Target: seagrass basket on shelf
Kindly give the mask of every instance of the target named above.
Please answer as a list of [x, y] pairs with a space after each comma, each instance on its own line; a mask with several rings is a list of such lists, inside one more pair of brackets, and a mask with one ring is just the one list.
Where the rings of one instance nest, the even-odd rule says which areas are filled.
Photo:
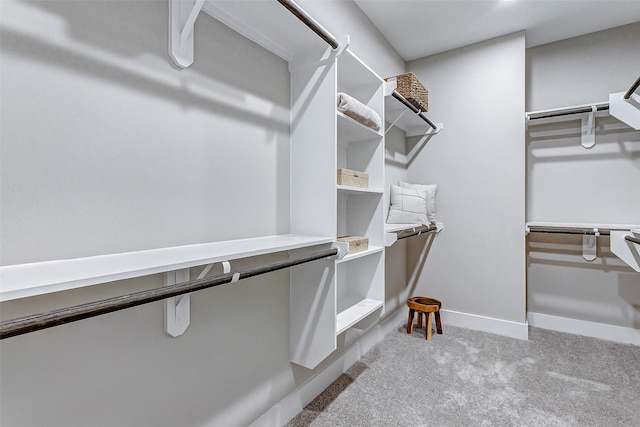
[[427, 112], [428, 110], [428, 90], [420, 81], [414, 73], [411, 72], [384, 79], [388, 81], [396, 80], [396, 91], [420, 111]]

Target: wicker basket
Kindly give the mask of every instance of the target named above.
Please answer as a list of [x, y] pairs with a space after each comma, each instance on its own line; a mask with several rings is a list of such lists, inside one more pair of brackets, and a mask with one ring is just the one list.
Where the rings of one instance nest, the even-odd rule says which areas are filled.
[[368, 184], [369, 178], [367, 173], [355, 171], [347, 169], [341, 168], [337, 168], [337, 184], [342, 185], [363, 188], [368, 188]]
[[349, 244], [348, 253], [353, 253], [365, 251], [368, 249], [368, 238], [363, 236], [354, 236], [348, 235], [350, 236], [341, 236], [336, 239], [341, 242], [345, 242]]
[[403, 74], [393, 77], [388, 78], [385, 80], [396, 80], [396, 91], [414, 106], [420, 110], [425, 112], [428, 111], [428, 91], [419, 80], [415, 74], [411, 72]]

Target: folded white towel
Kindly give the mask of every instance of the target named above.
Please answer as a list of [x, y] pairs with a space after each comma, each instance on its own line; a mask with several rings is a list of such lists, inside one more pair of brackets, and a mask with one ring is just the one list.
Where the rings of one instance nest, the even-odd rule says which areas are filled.
[[340, 92], [338, 94], [337, 107], [340, 112], [369, 127], [377, 131], [381, 129], [381, 118], [374, 110], [347, 94]]

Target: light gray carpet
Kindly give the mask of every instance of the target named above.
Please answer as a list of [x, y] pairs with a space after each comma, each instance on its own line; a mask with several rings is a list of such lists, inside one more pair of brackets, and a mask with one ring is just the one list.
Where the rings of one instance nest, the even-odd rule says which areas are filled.
[[640, 347], [615, 343], [568, 334], [532, 328], [526, 341], [444, 325], [444, 335], [434, 335], [431, 342], [424, 341], [424, 330], [416, 330], [410, 335], [402, 328], [393, 331], [304, 409], [286, 426], [491, 426], [640, 426]]

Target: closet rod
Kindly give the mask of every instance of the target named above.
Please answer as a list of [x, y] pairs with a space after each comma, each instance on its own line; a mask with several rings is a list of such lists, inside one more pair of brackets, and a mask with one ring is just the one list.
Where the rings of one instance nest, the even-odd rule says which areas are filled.
[[339, 44], [336, 38], [332, 35], [313, 18], [292, 0], [278, 0], [278, 2], [291, 12], [294, 15], [334, 49], [338, 48]]
[[[592, 112], [592, 107], [578, 107], [578, 108], [560, 111], [556, 112], [552, 112], [542, 115], [534, 117], [529, 117], [529, 120], [542, 119], [561, 116], [568, 115], [583, 113], [588, 113]], [[609, 110], [609, 106], [607, 102], [607, 104], [597, 106], [596, 110], [599, 111]]]
[[639, 244], [640, 246], [640, 238], [637, 238], [630, 235], [626, 235], [628, 236], [625, 236], [625, 240], [629, 241], [635, 244]]
[[[597, 233], [592, 229], [570, 229], [530, 229], [528, 233], [534, 233], [557, 234], [568, 234], [589, 235], [594, 235]], [[610, 230], [602, 230], [598, 229], [598, 234], [603, 235], [610, 235]]]
[[336, 255], [339, 253], [337, 247], [317, 252], [299, 258], [285, 260], [228, 273], [138, 292], [83, 304], [0, 322], [0, 339], [3, 339], [89, 318], [185, 294], [244, 279]]
[[640, 87], [640, 75], [638, 78], [628, 91], [626, 93], [624, 96], [624, 99], [629, 99], [634, 92]]
[[423, 226], [415, 228], [410, 232], [403, 232], [398, 234], [397, 240], [405, 239], [406, 238], [416, 236], [425, 233], [438, 230], [436, 225], [423, 225]]
[[408, 108], [415, 113], [433, 129], [437, 131], [437, 126], [430, 120], [417, 108], [413, 105], [400, 94], [394, 90], [391, 95], [395, 98]]

